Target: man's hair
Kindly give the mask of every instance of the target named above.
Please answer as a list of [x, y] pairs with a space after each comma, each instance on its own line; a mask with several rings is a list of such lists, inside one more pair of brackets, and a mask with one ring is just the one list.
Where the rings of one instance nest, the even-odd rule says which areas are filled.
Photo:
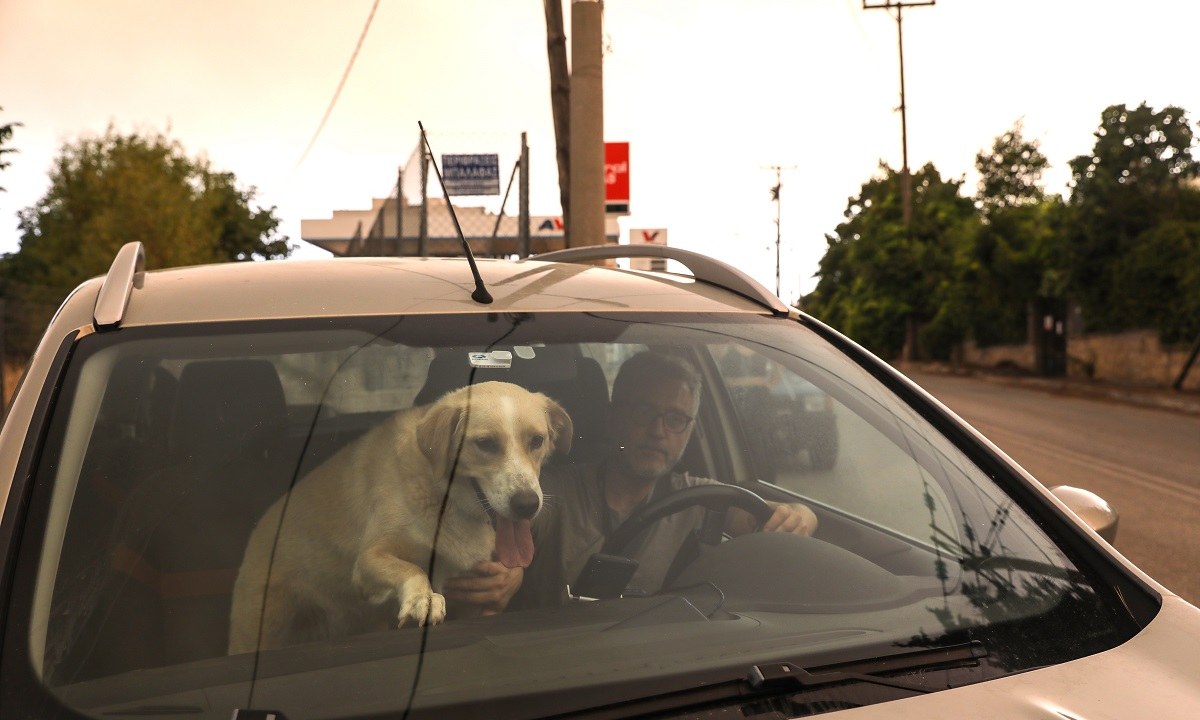
[[698, 402], [700, 397], [702, 382], [701, 376], [691, 362], [681, 357], [660, 352], [650, 351], [643, 351], [631, 357], [622, 364], [614, 381], [612, 392], [612, 401], [616, 403], [636, 401], [639, 388], [668, 381], [681, 382], [687, 387]]

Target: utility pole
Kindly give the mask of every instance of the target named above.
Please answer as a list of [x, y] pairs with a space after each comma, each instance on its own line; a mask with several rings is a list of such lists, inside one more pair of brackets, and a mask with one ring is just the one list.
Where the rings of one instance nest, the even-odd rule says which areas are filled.
[[912, 209], [912, 191], [910, 170], [908, 160], [905, 85], [902, 21], [903, 9], [907, 7], [932, 6], [936, 4], [936, 0], [921, 0], [913, 2], [905, 2], [901, 0], [886, 0], [882, 3], [873, 3], [863, 0], [863, 9], [896, 9], [894, 15], [897, 25], [899, 53], [900, 88], [900, 100], [899, 109], [901, 116], [902, 138], [902, 166], [901, 177], [902, 211], [903, 222], [906, 228], [910, 226]]
[[781, 174], [784, 169], [795, 169], [795, 166], [787, 166], [773, 165], [767, 167], [776, 173], [776, 183], [771, 189], [771, 196], [776, 205], [776, 216], [775, 221], [777, 232], [776, 231], [775, 252], [776, 256], [775, 263], [775, 294], [779, 297], [781, 290], [780, 276], [781, 256], [781, 189], [782, 185]]
[[[902, 219], [906, 234], [910, 231], [912, 215], [912, 184], [908, 160], [906, 106], [902, 23], [904, 7], [934, 6], [937, 0], [916, 0], [908, 3], [903, 0], [885, 0], [881, 3], [863, 0], [863, 10], [878, 9], [895, 10], [894, 16], [897, 24], [899, 55], [900, 87], [900, 100], [899, 109], [901, 116], [902, 144], [901, 194], [902, 206]], [[917, 318], [911, 314], [906, 318], [905, 341], [902, 353], [903, 359], [910, 361], [917, 359], [921, 354], [918, 348], [919, 339]]]
[[571, 0], [571, 53], [569, 115], [569, 207], [565, 212], [567, 247], [573, 247], [606, 243], [605, 227], [604, 103], [603, 98], [603, 4], [601, 0]]

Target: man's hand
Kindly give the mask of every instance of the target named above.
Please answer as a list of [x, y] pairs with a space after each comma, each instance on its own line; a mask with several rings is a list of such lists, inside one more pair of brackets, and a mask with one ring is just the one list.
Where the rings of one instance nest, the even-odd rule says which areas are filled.
[[447, 579], [443, 588], [443, 593], [448, 602], [473, 606], [479, 615], [494, 615], [504, 610], [521, 585], [523, 578], [523, 568], [509, 568], [496, 561], [481, 562], [466, 573]]
[[807, 536], [812, 535], [817, 528], [818, 522], [816, 515], [805, 505], [798, 503], [789, 504], [771, 503], [775, 511], [764, 526], [762, 531], [773, 532], [784, 532]]
[[[775, 510], [761, 530], [767, 532], [784, 532], [807, 536], [813, 534], [817, 528], [818, 522], [816, 515], [806, 506], [800, 503], [787, 504], [772, 502], [767, 503]], [[751, 514], [738, 508], [731, 508], [726, 528], [730, 535], [737, 536], [755, 531], [757, 523]]]

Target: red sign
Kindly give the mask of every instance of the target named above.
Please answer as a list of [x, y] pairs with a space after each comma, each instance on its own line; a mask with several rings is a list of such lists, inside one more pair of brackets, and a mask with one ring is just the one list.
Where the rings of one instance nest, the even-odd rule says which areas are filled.
[[629, 142], [605, 142], [605, 166], [606, 208], [608, 212], [628, 212], [630, 197], [629, 158]]

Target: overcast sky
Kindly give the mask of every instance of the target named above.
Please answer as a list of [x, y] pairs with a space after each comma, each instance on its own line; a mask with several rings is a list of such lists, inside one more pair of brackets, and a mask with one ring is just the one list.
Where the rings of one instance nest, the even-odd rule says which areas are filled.
[[[301, 218], [327, 218], [333, 210], [367, 208], [372, 197], [384, 197], [416, 144], [418, 119], [427, 126], [436, 152], [497, 152], [506, 177], [523, 131], [530, 135], [532, 212], [556, 215], [558, 198], [542, 1], [531, 0], [382, 0], [340, 98], [311, 151], [301, 162], [367, 21], [374, 0], [0, 0], [0, 123], [17, 122], [10, 166], [0, 177], [0, 253], [17, 250], [16, 212], [43, 197], [49, 169], [61, 145], [115, 126], [118, 130], [166, 131], [192, 155], [206, 155], [217, 169], [231, 171], [283, 219], [283, 232], [299, 243]], [[885, 10], [862, 10], [862, 0], [607, 0], [605, 15], [605, 139], [631, 142], [631, 210], [625, 228], [668, 228], [671, 244], [731, 260], [773, 289], [775, 281], [774, 165], [782, 165], [782, 296], [788, 300], [816, 285], [811, 277], [847, 202], [883, 161], [900, 166], [896, 21]], [[1111, 104], [1179, 105], [1200, 118], [1200, 83], [1193, 35], [1200, 27], [1200, 3], [1172, 0], [942, 0], [904, 13], [904, 32], [910, 166], [932, 161], [948, 177], [967, 177], [967, 191], [974, 192], [973, 155], [1020, 119], [1052, 163], [1045, 185], [1056, 193], [1066, 188], [1068, 159], [1090, 150], [1101, 110]], [[298, 257], [325, 255], [309, 246]]]

